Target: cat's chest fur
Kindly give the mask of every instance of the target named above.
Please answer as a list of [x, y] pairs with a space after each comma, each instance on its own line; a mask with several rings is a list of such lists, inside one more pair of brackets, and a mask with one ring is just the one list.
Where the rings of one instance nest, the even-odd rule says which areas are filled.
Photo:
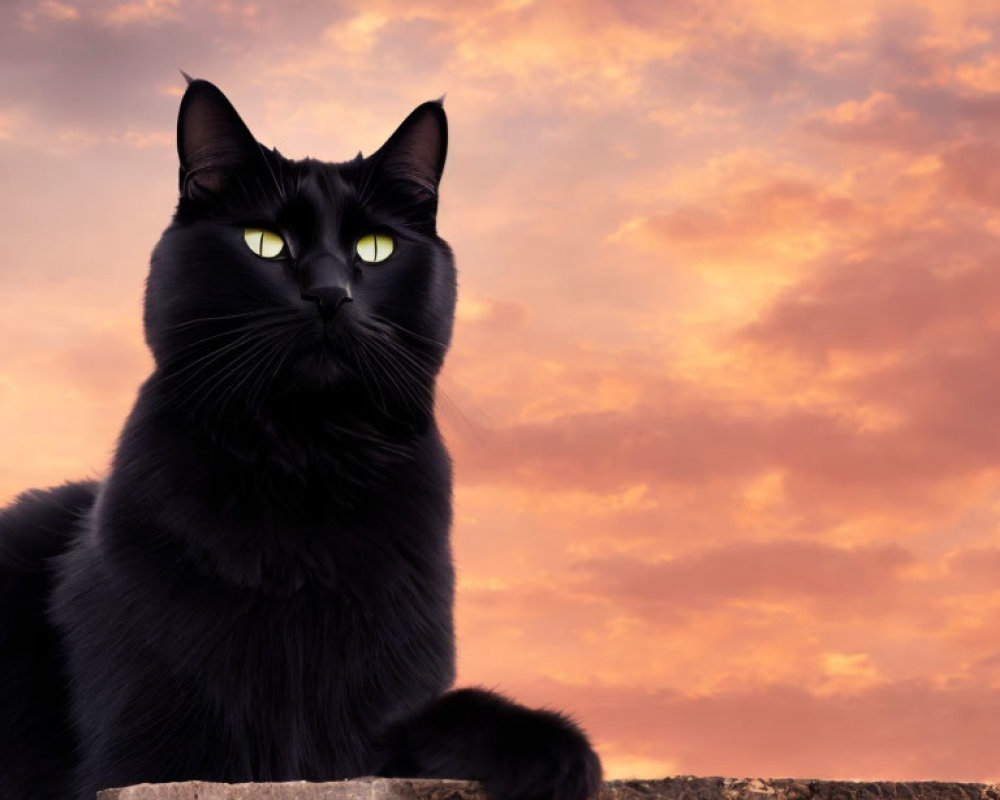
[[[133, 736], [148, 742], [178, 734], [160, 721], [182, 704], [192, 726], [212, 729], [233, 778], [259, 780], [297, 774], [325, 778], [367, 770], [370, 742], [388, 720], [446, 689], [454, 678], [453, 574], [448, 543], [450, 520], [450, 467], [436, 431], [408, 444], [409, 456], [381, 464], [386, 471], [368, 491], [351, 493], [349, 503], [324, 499], [338, 496], [327, 470], [300, 476], [301, 490], [279, 507], [254, 485], [266, 486], [276, 465], [259, 464], [257, 475], [239, 473], [232, 459], [207, 457], [200, 440], [145, 414], [141, 398], [121, 437], [116, 462], [75, 546], [63, 559], [53, 616], [68, 642], [78, 725], [120, 729], [122, 717], [148, 719]], [[310, 772], [309, 762], [329, 765], [323, 774]]]

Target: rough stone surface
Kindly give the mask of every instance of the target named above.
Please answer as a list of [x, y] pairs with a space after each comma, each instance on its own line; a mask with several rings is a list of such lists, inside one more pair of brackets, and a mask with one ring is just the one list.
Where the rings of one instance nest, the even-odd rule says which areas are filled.
[[[605, 782], [599, 800], [1000, 800], [1000, 784], [930, 782], [856, 782], [798, 779], [734, 778], [681, 776], [656, 780], [625, 780]], [[478, 784], [466, 781], [363, 778], [349, 781], [321, 783], [297, 782], [284, 783], [228, 784], [197, 782], [140, 785], [100, 791], [96, 800], [487, 800]]]
[[224, 784], [195, 781], [182, 783], [144, 784], [122, 788], [107, 789], [97, 793], [97, 800], [487, 800], [477, 783], [465, 781], [369, 778], [361, 778], [347, 781], [316, 783], [304, 782]]

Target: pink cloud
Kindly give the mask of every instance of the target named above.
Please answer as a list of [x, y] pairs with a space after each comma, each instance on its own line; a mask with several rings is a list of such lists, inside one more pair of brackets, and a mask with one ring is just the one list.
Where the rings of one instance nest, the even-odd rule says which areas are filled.
[[106, 12], [104, 18], [107, 23], [114, 25], [129, 25], [139, 23], [146, 23], [167, 21], [179, 19], [178, 11], [180, 7], [180, 0], [140, 0], [139, 2], [121, 3], [114, 6]]
[[974, 141], [963, 143], [942, 153], [942, 163], [946, 185], [958, 195], [980, 204], [990, 207], [1000, 207], [1000, 147], [991, 141]]
[[791, 686], [766, 685], [754, 690], [692, 697], [673, 689], [646, 687], [567, 686], [554, 681], [526, 681], [511, 688], [522, 701], [573, 709], [594, 736], [600, 752], [613, 763], [616, 756], [639, 753], [676, 764], [675, 774], [738, 776], [775, 776], [851, 780], [898, 780], [995, 781], [998, 776], [993, 742], [1000, 733], [1000, 692], [974, 683], [938, 687], [924, 681], [905, 681], [846, 695], [816, 696]]
[[741, 329], [737, 338], [776, 349], [787, 350], [813, 359], [827, 357], [833, 350], [861, 353], [893, 352], [905, 347], [946, 345], [958, 336], [974, 347], [984, 327], [989, 327], [1000, 293], [1000, 280], [988, 266], [1000, 251], [1000, 241], [980, 228], [955, 220], [944, 228], [927, 225], [927, 231], [886, 231], [858, 245], [856, 253], [836, 251], [801, 281], [780, 292], [758, 318]]
[[894, 95], [879, 91], [860, 101], [848, 100], [831, 109], [816, 112], [803, 122], [804, 130], [809, 133], [843, 143], [878, 146], [888, 146], [901, 149], [918, 149], [926, 146], [934, 140], [925, 124], [925, 120], [917, 111], [908, 108]]
[[846, 549], [799, 539], [764, 543], [736, 543], [666, 561], [652, 562], [635, 560], [622, 556], [587, 560], [576, 565], [581, 574], [577, 588], [642, 611], [649, 619], [662, 619], [709, 605], [748, 601], [780, 600], [805, 605], [819, 603], [824, 614], [861, 616], [878, 611], [885, 613], [897, 590], [897, 571], [913, 562], [913, 556], [897, 545], [875, 545]]
[[[779, 176], [750, 187], [734, 186], [730, 192], [721, 191], [700, 203], [683, 205], [670, 211], [639, 220], [630, 228], [650, 237], [661, 247], [691, 249], [713, 255], [733, 257], [769, 239], [795, 235], [804, 230], [813, 232], [856, 225], [862, 216], [852, 198], [828, 191], [816, 184], [799, 178]], [[627, 228], [617, 234], [624, 235]]]
[[998, 356], [995, 124], [1000, 110], [988, 35], [997, 15], [965, 4], [854, 4], [675, 6], [581, 0], [559, 6], [514, 3], [483, 10], [458, 2], [291, 4], [280, 9], [235, 2], [105, 3], [24, 3], [32, 24], [0, 31], [12, 78], [0, 93], [0, 160], [11, 187], [0, 198], [7, 226], [0, 328], [0, 495], [101, 471], [148, 362], [138, 330], [142, 275], [175, 198], [176, 162], [170, 146], [181, 68], [222, 85], [260, 138], [290, 154], [335, 159], [377, 146], [414, 104], [447, 91], [452, 136], [439, 228], [458, 254], [462, 299], [440, 407], [456, 464], [461, 678], [508, 685], [521, 700], [571, 709], [587, 724], [618, 778], [629, 770], [861, 778], [996, 779], [997, 579]]

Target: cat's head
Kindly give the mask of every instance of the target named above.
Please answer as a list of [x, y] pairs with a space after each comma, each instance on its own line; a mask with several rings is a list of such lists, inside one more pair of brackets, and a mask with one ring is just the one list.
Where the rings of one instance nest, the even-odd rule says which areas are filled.
[[446, 155], [447, 125], [441, 102], [431, 101], [417, 107], [374, 154], [339, 163], [288, 159], [258, 143], [222, 92], [208, 81], [191, 79], [180, 105], [177, 129], [180, 197], [174, 218], [154, 249], [146, 290], [144, 320], [146, 336], [164, 389], [178, 406], [208, 417], [238, 414], [266, 415], [270, 404], [280, 403], [345, 410], [366, 409], [393, 419], [418, 421], [430, 415], [434, 383], [451, 337], [456, 294], [455, 268], [449, 247], [436, 234], [438, 187]]

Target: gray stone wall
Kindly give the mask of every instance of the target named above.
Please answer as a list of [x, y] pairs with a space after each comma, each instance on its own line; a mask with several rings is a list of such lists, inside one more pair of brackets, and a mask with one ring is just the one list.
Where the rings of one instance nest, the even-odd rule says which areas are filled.
[[[599, 800], [1000, 800], [1000, 785], [990, 784], [935, 782], [857, 782], [793, 779], [732, 778], [681, 776], [656, 780], [626, 780], [605, 782]], [[124, 788], [108, 789], [98, 793], [98, 800], [488, 800], [476, 783], [461, 781], [363, 778], [349, 781], [325, 783], [292, 782], [288, 783], [228, 784], [196, 782], [165, 784], [146, 784]]]

